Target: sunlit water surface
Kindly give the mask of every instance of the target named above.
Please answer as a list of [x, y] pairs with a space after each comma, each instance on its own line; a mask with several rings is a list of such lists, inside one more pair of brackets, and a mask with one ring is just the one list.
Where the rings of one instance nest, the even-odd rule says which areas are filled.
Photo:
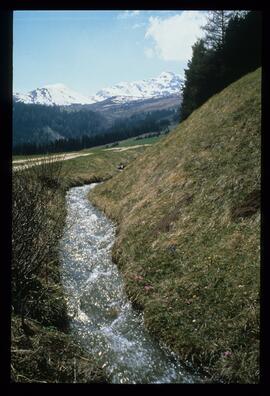
[[115, 226], [106, 216], [91, 204], [87, 198], [87, 194], [96, 184], [94, 184], [71, 188], [67, 194], [67, 216], [66, 225], [63, 237], [60, 243], [60, 252], [62, 267], [62, 280], [68, 296], [68, 312], [71, 318], [71, 324], [72, 330], [83, 347], [95, 355], [100, 363], [110, 376], [112, 383], [189, 383], [202, 382], [194, 375], [188, 374], [173, 355], [151, 338], [144, 326], [143, 315], [133, 309], [123, 289], [123, 281], [116, 265], [112, 262], [111, 251], [115, 238]]

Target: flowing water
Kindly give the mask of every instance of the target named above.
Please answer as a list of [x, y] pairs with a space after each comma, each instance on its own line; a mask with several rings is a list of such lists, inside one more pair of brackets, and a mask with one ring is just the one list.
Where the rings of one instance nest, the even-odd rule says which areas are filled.
[[67, 194], [67, 217], [65, 230], [60, 245], [62, 268], [62, 280], [68, 296], [68, 311], [71, 318], [72, 330], [83, 347], [95, 355], [110, 377], [112, 383], [189, 383], [200, 382], [195, 376], [188, 374], [177, 360], [174, 354], [167, 351], [151, 338], [144, 326], [142, 313], [139, 313], [133, 309], [123, 289], [123, 280], [116, 266], [111, 260], [111, 249], [115, 239], [115, 227], [104, 214], [90, 204], [87, 198], [87, 193], [97, 184], [93, 184], [80, 187], [71, 188]]

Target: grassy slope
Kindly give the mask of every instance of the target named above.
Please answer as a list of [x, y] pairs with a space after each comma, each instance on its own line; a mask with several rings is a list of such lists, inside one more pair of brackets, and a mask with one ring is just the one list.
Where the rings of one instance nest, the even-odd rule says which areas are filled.
[[124, 171], [92, 191], [89, 198], [119, 224], [118, 235], [113, 253], [116, 261], [123, 272], [127, 291], [136, 306], [144, 308], [146, 326], [155, 334], [183, 358], [204, 369], [216, 381], [251, 383], [259, 380], [258, 356], [259, 351], [259, 275], [260, 219], [259, 207], [260, 175], [260, 92], [261, 71], [257, 70], [236, 82], [209, 100], [174, 130], [126, 167]]

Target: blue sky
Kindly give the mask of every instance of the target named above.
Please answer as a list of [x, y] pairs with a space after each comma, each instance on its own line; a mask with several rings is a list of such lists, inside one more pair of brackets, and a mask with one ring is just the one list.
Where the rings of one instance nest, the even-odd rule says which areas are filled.
[[95, 94], [98, 90], [122, 81], [131, 81], [155, 77], [164, 71], [171, 71], [184, 75], [184, 69], [191, 54], [191, 47], [197, 38], [204, 34], [200, 27], [205, 23], [206, 17], [205, 12], [197, 11], [105, 11], [15, 11], [14, 16], [13, 68], [13, 91], [25, 93], [38, 87], [56, 83], [62, 83], [77, 91], [87, 95]]

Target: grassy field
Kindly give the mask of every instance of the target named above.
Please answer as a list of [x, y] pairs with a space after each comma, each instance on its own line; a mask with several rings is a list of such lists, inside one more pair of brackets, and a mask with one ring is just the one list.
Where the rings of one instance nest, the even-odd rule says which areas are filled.
[[119, 147], [124, 147], [137, 145], [152, 144], [156, 143], [158, 141], [163, 137], [160, 135], [161, 136], [149, 137], [141, 139], [132, 138], [124, 140], [119, 142]]
[[126, 290], [136, 307], [144, 310], [145, 324], [154, 336], [163, 341], [185, 361], [200, 368], [214, 382], [258, 383], [259, 379], [259, 313], [260, 259], [260, 172], [261, 69], [241, 79], [210, 99], [172, 132], [153, 146], [145, 149], [144, 154], [128, 164], [125, 170], [91, 192], [89, 198], [118, 224], [117, 240], [113, 250], [113, 256], [124, 276]]

